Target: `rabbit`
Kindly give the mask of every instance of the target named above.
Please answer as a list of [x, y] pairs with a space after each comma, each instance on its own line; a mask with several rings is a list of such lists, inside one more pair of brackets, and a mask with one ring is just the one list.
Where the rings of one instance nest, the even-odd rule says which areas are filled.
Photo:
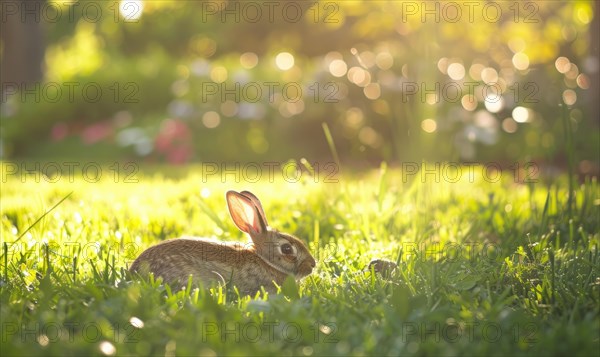
[[266, 217], [259, 199], [249, 191], [237, 192], [228, 190], [226, 197], [229, 212], [236, 226], [250, 237], [251, 241], [246, 244], [238, 242], [223, 242], [204, 238], [184, 237], [164, 241], [143, 251], [130, 267], [131, 272], [146, 275], [151, 272], [178, 289], [187, 285], [189, 274], [193, 276], [194, 281], [208, 285], [212, 282], [222, 282], [236, 286], [241, 294], [248, 295], [256, 294], [263, 287], [269, 293], [276, 293], [277, 289], [274, 283], [281, 285], [288, 276], [293, 276], [298, 280], [311, 274], [316, 265], [316, 261], [301, 240], [289, 234], [279, 232], [269, 227]]

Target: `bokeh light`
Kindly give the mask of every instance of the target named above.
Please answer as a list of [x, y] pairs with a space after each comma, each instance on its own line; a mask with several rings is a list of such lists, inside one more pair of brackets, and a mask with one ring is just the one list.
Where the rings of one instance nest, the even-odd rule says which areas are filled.
[[512, 117], [516, 122], [520, 123], [524, 123], [529, 121], [530, 120], [530, 116], [529, 111], [526, 107], [518, 106], [513, 109], [512, 113]]
[[564, 73], [565, 77], [571, 80], [572, 80], [576, 79], [579, 74], [579, 70], [578, 66], [573, 63], [570, 63], [569, 66], [568, 70]]
[[555, 66], [558, 71], [559, 72], [564, 74], [565, 73], [570, 69], [570, 62], [568, 58], [564, 57], [558, 57], [555, 62]]
[[346, 125], [350, 127], [355, 129], [360, 127], [363, 123], [364, 118], [364, 114], [362, 110], [359, 108], [355, 107], [351, 107], [346, 111], [345, 120]]
[[221, 112], [224, 116], [231, 117], [235, 116], [238, 112], [238, 105], [235, 101], [231, 100], [226, 100], [221, 104], [220, 109]]
[[518, 37], [513, 37], [508, 41], [508, 45], [511, 51], [516, 54], [517, 53], [522, 52], [526, 47], [526, 43], [522, 38]]
[[358, 139], [364, 144], [375, 148], [379, 147], [382, 143], [382, 141], [380, 135], [372, 128], [368, 126], [364, 126], [359, 132]]
[[502, 128], [505, 132], [510, 133], [514, 133], [517, 131], [518, 127], [518, 126], [515, 120], [514, 119], [509, 117], [510, 118], [505, 118], [502, 122]]
[[240, 63], [243, 67], [247, 69], [251, 69], [255, 67], [258, 63], [258, 57], [255, 53], [251, 52], [244, 52], [240, 57]]
[[373, 52], [369, 51], [365, 51], [360, 54], [359, 58], [361, 65], [367, 68], [372, 68], [376, 63], [375, 59], [376, 59], [375, 55]]
[[385, 70], [390, 69], [393, 65], [394, 61], [392, 55], [388, 52], [381, 52], [379, 53], [378, 53], [375, 59], [376, 64], [380, 69]]
[[421, 122], [421, 126], [422, 130], [428, 133], [432, 133], [436, 131], [437, 127], [437, 123], [435, 120], [431, 119], [427, 118], [429, 119], [425, 119]]
[[485, 97], [484, 102], [485, 107], [488, 111], [493, 113], [497, 113], [503, 109], [504, 105], [504, 101], [503, 97], [500, 96], [495, 94], [490, 94]]
[[277, 67], [282, 70], [288, 70], [294, 66], [295, 61], [294, 57], [291, 53], [287, 52], [281, 52], [276, 56], [275, 61]]
[[568, 105], [573, 105], [576, 103], [577, 99], [577, 95], [575, 91], [570, 89], [566, 89], [568, 90], [563, 91], [562, 98], [563, 98], [563, 102]]
[[525, 70], [529, 68], [529, 57], [525, 54], [522, 52], [517, 52], [512, 58], [512, 62], [515, 68], [519, 70]]
[[210, 129], [215, 128], [220, 124], [220, 116], [217, 112], [213, 111], [209, 111], [204, 114], [202, 118], [202, 122], [206, 127]]
[[103, 354], [109, 356], [115, 355], [117, 351], [116, 350], [115, 346], [111, 343], [107, 341], [104, 341], [100, 343], [99, 348], [102, 353]]
[[210, 72], [210, 78], [216, 83], [222, 83], [226, 81], [228, 77], [228, 72], [226, 68], [222, 66], [215, 66]]
[[348, 79], [353, 83], [361, 87], [365, 87], [371, 82], [371, 78], [370, 73], [361, 67], [356, 66], [349, 69], [347, 75]]
[[133, 22], [139, 19], [142, 15], [144, 7], [143, 1], [139, 0], [121, 0], [119, 6], [119, 11], [124, 20]]
[[379, 98], [381, 94], [381, 90], [379, 84], [375, 83], [371, 83], [366, 86], [365, 86], [363, 90], [366, 97], [372, 100], [374, 100]]
[[465, 74], [465, 70], [464, 66], [460, 63], [454, 63], [450, 64], [447, 69], [448, 75], [451, 79], [456, 80], [461, 80], [463, 79]]
[[469, 95], [464, 95], [461, 99], [461, 104], [465, 110], [472, 111], [474, 111], [477, 107], [478, 102], [477, 101], [474, 95], [468, 94]]
[[485, 67], [481, 72], [481, 78], [484, 83], [489, 84], [494, 84], [498, 82], [498, 73], [495, 69], [490, 67]]
[[330, 62], [329, 66], [329, 70], [332, 75], [336, 77], [343, 77], [347, 72], [347, 66], [345, 62], [343, 60], [339, 59], [335, 59]]
[[449, 60], [445, 57], [443, 57], [439, 59], [437, 63], [437, 66], [440, 72], [444, 74], [447, 74], [447, 69], [449, 64], [448, 61]]
[[580, 74], [576, 79], [576, 82], [578, 86], [582, 89], [589, 89], [590, 85], [590, 82], [589, 77], [584, 74]]
[[474, 63], [470, 66], [469, 71], [469, 76], [473, 79], [477, 81], [481, 80], [481, 73], [485, 67], [483, 64], [478, 63]]

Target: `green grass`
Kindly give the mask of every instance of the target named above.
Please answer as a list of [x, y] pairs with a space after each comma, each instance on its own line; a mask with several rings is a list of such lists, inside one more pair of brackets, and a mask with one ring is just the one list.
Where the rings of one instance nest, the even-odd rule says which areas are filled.
[[[454, 183], [434, 180], [404, 180], [399, 171], [386, 169], [359, 176], [338, 176], [339, 183], [326, 183], [323, 176], [316, 180], [306, 175], [297, 183], [283, 182], [236, 183], [232, 176], [203, 183], [199, 167], [185, 167], [173, 172], [170, 168], [143, 170], [136, 174], [137, 183], [125, 183], [107, 174], [97, 183], [63, 177], [55, 183], [10, 175], [2, 183], [1, 311], [2, 355], [221, 355], [225, 354], [272, 355], [597, 355], [600, 348], [600, 191], [594, 178], [579, 185], [570, 199], [567, 176], [549, 183], [517, 184], [510, 173], [504, 173], [502, 182], [486, 182], [480, 175]], [[297, 285], [289, 280], [275, 296], [239, 297], [235, 290], [216, 287], [175, 291], [150, 277], [142, 281], [130, 280], [125, 270], [142, 250], [162, 240], [183, 235], [209, 236], [225, 240], [245, 239], [229, 219], [223, 194], [229, 189], [250, 189], [261, 198], [271, 225], [305, 240], [318, 261], [316, 271]], [[372, 258], [385, 258], [399, 262], [399, 268], [387, 277], [364, 270]]]

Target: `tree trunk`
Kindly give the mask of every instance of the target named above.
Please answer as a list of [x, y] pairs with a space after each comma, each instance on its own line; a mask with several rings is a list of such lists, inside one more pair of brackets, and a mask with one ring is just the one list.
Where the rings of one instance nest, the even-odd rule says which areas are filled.
[[[589, 73], [591, 82], [589, 90], [589, 108], [590, 112], [588, 114], [596, 124], [600, 124], [600, 101], [597, 99], [600, 98], [600, 71], [597, 67], [595, 73]], [[590, 23], [589, 34], [590, 42], [588, 55], [593, 57], [596, 61], [600, 61], [600, 5], [597, 1], [594, 4], [594, 17], [591, 24]]]
[[[40, 11], [45, 1], [41, 0], [27, 1], [23, 0], [11, 2], [2, 2], [0, 15], [2, 18], [0, 23], [2, 46], [2, 56], [0, 64], [0, 71], [1, 83], [0, 92], [4, 93], [10, 87], [22, 88], [23, 85], [40, 82], [43, 78], [43, 64], [45, 49], [45, 43], [42, 28], [44, 21]], [[2, 101], [6, 99], [3, 94]]]

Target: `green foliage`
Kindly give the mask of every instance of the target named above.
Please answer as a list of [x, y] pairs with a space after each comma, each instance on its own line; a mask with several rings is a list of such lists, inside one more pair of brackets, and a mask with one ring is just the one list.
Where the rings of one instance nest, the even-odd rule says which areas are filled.
[[[62, 16], [59, 21], [44, 24], [48, 43], [46, 51], [46, 78], [39, 88], [3, 98], [2, 141], [3, 157], [14, 158], [76, 155], [82, 147], [99, 157], [133, 157], [153, 162], [218, 161], [261, 159], [283, 160], [300, 152], [308, 158], [321, 158], [331, 153], [323, 138], [322, 123], [328, 123], [330, 137], [337, 143], [340, 159], [356, 163], [420, 159], [433, 160], [549, 160], [564, 168], [562, 115], [556, 115], [556, 106], [562, 102], [572, 107], [567, 117], [572, 123], [577, 152], [585, 175], [598, 170], [592, 165], [600, 149], [595, 118], [594, 62], [588, 39], [596, 5], [593, 1], [483, 2], [426, 4], [412, 1], [346, 1], [294, 3], [299, 9], [285, 11], [286, 3], [231, 1], [144, 1], [137, 20], [128, 21], [115, 2], [80, 1], [63, 5], [65, 14], [72, 10], [74, 17]], [[161, 149], [157, 141], [171, 119], [186, 124], [182, 151]], [[95, 83], [104, 91], [99, 101], [90, 100], [81, 94], [83, 87]], [[295, 62], [289, 70], [275, 65], [279, 53], [291, 53]], [[98, 21], [88, 21], [83, 10], [90, 3], [102, 13]], [[485, 94], [491, 89], [504, 104], [492, 110]], [[64, 83], [78, 82], [74, 97], [68, 96]], [[54, 101], [53, 84], [63, 85], [60, 100]], [[296, 22], [288, 18], [296, 10], [302, 15]], [[258, 21], [252, 21], [257, 6], [262, 11]], [[87, 133], [100, 132], [98, 139], [89, 140]], [[409, 83], [419, 86], [416, 93], [403, 85]], [[458, 21], [453, 21], [456, 6], [461, 12]], [[289, 92], [283, 92], [284, 85], [293, 84]]]
[[[438, 183], [406, 180], [400, 171], [383, 166], [379, 173], [359, 176], [341, 176], [339, 183], [314, 182], [311, 177], [294, 184], [283, 181], [254, 183], [250, 189], [261, 198], [272, 227], [295, 234], [307, 242], [318, 261], [316, 271], [298, 284], [287, 279], [279, 294], [240, 297], [235, 288], [214, 286], [199, 289], [190, 285], [177, 292], [152, 276], [132, 280], [126, 269], [142, 250], [162, 240], [183, 235], [196, 235], [228, 240], [243, 239], [227, 215], [223, 194], [228, 189], [249, 189], [245, 184], [228, 185], [216, 179], [203, 184], [197, 167], [172, 172], [150, 167], [138, 173], [138, 183], [125, 183], [108, 176], [94, 184], [77, 177], [74, 182], [38, 183], [10, 175], [2, 187], [2, 234], [0, 306], [3, 355], [95, 355], [99, 354], [174, 355], [270, 354], [285, 355], [592, 355], [598, 353], [600, 326], [600, 264], [599, 243], [600, 191], [596, 180], [588, 180], [576, 187], [572, 199], [572, 213], [568, 213], [568, 181], [563, 177], [548, 187], [531, 184], [525, 187], [506, 175], [500, 183], [481, 180]], [[371, 258], [386, 258], [400, 264], [388, 277], [365, 270]]]

